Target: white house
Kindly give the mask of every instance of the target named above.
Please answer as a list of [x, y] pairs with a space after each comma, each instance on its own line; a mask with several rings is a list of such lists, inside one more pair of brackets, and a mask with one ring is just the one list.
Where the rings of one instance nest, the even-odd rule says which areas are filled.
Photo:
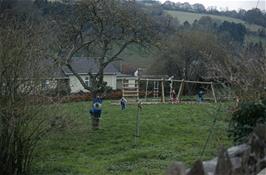
[[[21, 79], [23, 82], [20, 87], [21, 92], [29, 93], [34, 94], [43, 93], [53, 95], [57, 95], [58, 93], [63, 94], [84, 92], [88, 92], [82, 85], [78, 79], [74, 75], [66, 66], [61, 66], [55, 63], [51, 60], [44, 60], [43, 62], [39, 62], [39, 65], [37, 65], [42, 76], [37, 79], [31, 79], [30, 75], [25, 78], [22, 77]], [[122, 89], [123, 83], [128, 83], [133, 84], [138, 79], [132, 75], [123, 74], [111, 63], [105, 67], [104, 72], [103, 79], [107, 84], [107, 86], [111, 87], [113, 90]], [[94, 74], [98, 73], [98, 65], [96, 60], [92, 58], [84, 57], [73, 57], [72, 60], [71, 65], [75, 73], [79, 74], [79, 75], [89, 87], [92, 83], [90, 79], [89, 73]]]
[[[98, 73], [98, 67], [97, 62], [95, 59], [86, 57], [73, 57], [72, 60], [71, 65], [74, 71], [79, 74], [84, 81], [89, 87], [91, 83], [89, 73], [94, 74]], [[104, 81], [107, 82], [107, 86], [108, 86], [112, 87], [113, 91], [117, 89], [117, 75], [119, 72], [115, 67], [113, 64], [108, 64], [104, 70]], [[81, 91], [86, 92], [88, 91], [82, 86], [80, 82], [67, 67], [63, 67], [63, 71], [64, 75], [68, 77], [69, 81], [69, 85], [71, 90], [71, 93], [76, 93]]]
[[[96, 74], [98, 71], [98, 67], [97, 62], [95, 59], [86, 57], [73, 57], [72, 60], [71, 65], [74, 71], [79, 74], [86, 84], [90, 86], [91, 83], [89, 73]], [[103, 79], [107, 84], [107, 86], [109, 86], [114, 90], [123, 88], [122, 87], [122, 82], [125, 81], [135, 82], [136, 78], [135, 76], [120, 73], [118, 69], [111, 63], [109, 64], [108, 64], [104, 70], [104, 75]], [[67, 81], [70, 88], [70, 92], [73, 93], [83, 92], [87, 92], [87, 90], [82, 86], [80, 82], [67, 67], [63, 67], [60, 71], [55, 71], [61, 73], [57, 73], [57, 75], [55, 79], [62, 79], [62, 78]], [[48, 88], [52, 82], [51, 80], [45, 80], [44, 85], [44, 87], [46, 83]]]

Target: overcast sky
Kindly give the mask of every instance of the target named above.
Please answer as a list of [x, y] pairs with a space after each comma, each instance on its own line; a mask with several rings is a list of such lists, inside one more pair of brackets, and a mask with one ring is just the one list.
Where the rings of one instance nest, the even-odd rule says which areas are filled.
[[[258, 0], [219, 0], [221, 1], [217, 0], [171, 0], [169, 1], [176, 2], [189, 2], [190, 4], [199, 3], [203, 4], [206, 8], [210, 6], [216, 6], [218, 10], [221, 8], [226, 9], [224, 8], [228, 8], [230, 10], [237, 10], [241, 8], [244, 9], [251, 9], [256, 7]], [[266, 10], [266, 0], [259, 0], [258, 7], [259, 8], [263, 10]], [[161, 2], [165, 2], [167, 0], [160, 0]]]

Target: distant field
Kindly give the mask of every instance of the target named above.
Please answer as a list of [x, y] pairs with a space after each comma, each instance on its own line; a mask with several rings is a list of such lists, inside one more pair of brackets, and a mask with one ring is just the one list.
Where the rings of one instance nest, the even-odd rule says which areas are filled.
[[[123, 61], [122, 62], [129, 64], [135, 65], [135, 66], [143, 68], [147, 68], [151, 66], [155, 61], [156, 59], [156, 54], [157, 56], [155, 49], [148, 50], [144, 48], [140, 48], [135, 46], [131, 46], [123, 52], [120, 56], [120, 57]], [[189, 12], [175, 11], [165, 11], [169, 14], [175, 17], [177, 17], [180, 23], [187, 21], [192, 24], [195, 19], [199, 19], [203, 16], [209, 16], [215, 19], [222, 21], [226, 21], [245, 24], [244, 25], [251, 31], [256, 31], [260, 28], [262, 28], [261, 26], [248, 24], [244, 21], [239, 19], [223, 16], [212, 15], [206, 14], [193, 13]], [[254, 42], [263, 41], [261, 42], [265, 44], [266, 47], [266, 39], [257, 36], [251, 35], [247, 35], [245, 40], [248, 42], [252, 41]]]
[[260, 28], [262, 28], [262, 27], [257, 25], [249, 24], [242, 20], [234, 18], [224, 16], [220, 16], [207, 14], [193, 13], [189, 12], [177, 11], [172, 11], [168, 10], [166, 12], [174, 17], [178, 18], [178, 19], [180, 23], [184, 23], [186, 21], [190, 22], [188, 23], [193, 23], [194, 20], [199, 19], [203, 16], [209, 16], [215, 19], [223, 21], [227, 21], [231, 22], [240, 23], [244, 24], [250, 31], [256, 31]]
[[202, 160], [210, 159], [217, 155], [217, 149], [222, 143], [227, 147], [231, 145], [231, 141], [227, 137], [228, 117], [225, 112], [220, 112], [216, 115], [209, 115], [215, 111], [215, 104], [198, 104], [190, 105], [186, 104], [174, 105], [150, 105], [144, 106], [141, 112], [141, 135], [137, 147], [133, 147], [134, 141], [135, 121], [137, 109], [136, 105], [130, 105], [125, 111], [121, 111], [119, 107], [111, 105], [109, 101], [105, 101], [103, 107], [103, 117], [101, 121], [102, 129], [95, 131], [91, 130], [91, 121], [88, 112], [91, 102], [86, 102], [62, 104], [56, 108], [53, 106], [47, 106], [44, 117], [50, 120], [54, 120], [57, 115], [57, 126], [63, 123], [62, 127], [52, 130], [37, 147], [34, 162], [34, 170], [32, 174], [37, 175], [124, 175], [141, 175], [146, 174], [159, 175], [163, 175], [168, 165], [173, 161], [182, 161], [189, 165], [195, 160], [199, 158], [210, 128], [213, 124], [214, 117], [217, 117], [217, 122], [213, 131], [211, 138]]
[[263, 43], [266, 48], [266, 38], [258, 37], [260, 36], [247, 35], [245, 39], [247, 43], [248, 42], [262, 42], [262, 45]]
[[153, 64], [156, 58], [156, 50], [154, 49], [150, 49], [140, 48], [135, 46], [131, 46], [123, 52], [120, 56], [121, 59], [122, 57], [122, 62], [123, 62], [135, 65], [136, 66], [144, 68], [148, 68], [151, 64]]

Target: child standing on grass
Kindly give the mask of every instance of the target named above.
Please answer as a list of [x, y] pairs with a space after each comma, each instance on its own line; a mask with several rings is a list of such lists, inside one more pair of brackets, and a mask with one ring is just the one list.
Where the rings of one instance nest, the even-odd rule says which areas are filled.
[[127, 101], [123, 96], [120, 100], [120, 102], [121, 110], [125, 110], [127, 102]]
[[99, 129], [100, 117], [101, 117], [102, 109], [101, 110], [102, 104], [102, 97], [101, 99], [98, 95], [97, 97], [93, 99], [92, 108], [90, 111], [92, 122], [92, 128], [95, 129]]

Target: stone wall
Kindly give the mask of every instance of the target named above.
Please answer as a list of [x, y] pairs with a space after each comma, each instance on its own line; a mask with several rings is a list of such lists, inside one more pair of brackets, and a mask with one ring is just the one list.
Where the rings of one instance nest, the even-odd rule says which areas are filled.
[[258, 125], [254, 130], [254, 131], [249, 137], [248, 143], [232, 147], [226, 150], [222, 145], [219, 152], [218, 157], [208, 161], [203, 161], [199, 160], [195, 162], [191, 169], [186, 169], [184, 164], [181, 162], [175, 162], [168, 167], [166, 174], [169, 175], [266, 175], [266, 170], [264, 170], [266, 167], [266, 125]]

